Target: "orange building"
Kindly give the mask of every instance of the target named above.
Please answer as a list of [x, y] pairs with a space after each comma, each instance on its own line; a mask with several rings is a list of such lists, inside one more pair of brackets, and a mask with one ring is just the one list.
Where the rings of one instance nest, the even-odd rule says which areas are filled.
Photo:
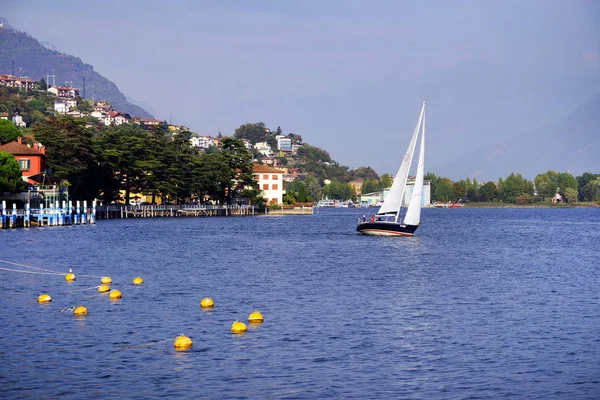
[[12, 154], [18, 162], [22, 172], [22, 177], [30, 184], [34, 184], [40, 179], [35, 175], [39, 175], [46, 167], [45, 163], [46, 159], [45, 152], [45, 147], [36, 142], [32, 147], [22, 144], [22, 138], [19, 136], [16, 142], [10, 142], [0, 146], [0, 151]]

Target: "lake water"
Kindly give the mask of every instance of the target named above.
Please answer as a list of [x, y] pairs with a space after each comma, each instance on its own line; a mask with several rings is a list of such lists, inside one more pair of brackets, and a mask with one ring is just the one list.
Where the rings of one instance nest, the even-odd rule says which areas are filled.
[[[66, 283], [63, 276], [19, 273], [0, 270], [0, 398], [7, 398], [225, 398], [360, 398], [458, 398], [600, 399], [600, 209], [425, 209], [415, 238], [366, 237], [355, 234], [355, 222], [365, 211], [361, 209], [332, 209], [311, 216], [180, 218], [101, 220], [96, 225], [8, 230], [0, 231], [0, 259], [41, 268], [81, 274], [74, 284]], [[245, 320], [254, 309], [263, 313], [266, 322], [239, 336], [229, 333], [233, 320]], [[110, 276], [124, 298], [114, 302], [90, 288], [99, 284], [99, 278], [81, 275]], [[172, 340], [183, 333], [195, 342], [189, 351], [176, 352]], [[87, 317], [76, 317], [60, 309], [81, 304], [90, 309]], [[215, 309], [206, 312], [198, 306], [201, 299], [208, 296], [215, 300]], [[37, 303], [39, 293], [50, 293], [54, 302], [43, 306]], [[131, 285], [131, 279], [139, 275], [146, 281], [140, 286]], [[0, 262], [0, 268], [28, 269]]]

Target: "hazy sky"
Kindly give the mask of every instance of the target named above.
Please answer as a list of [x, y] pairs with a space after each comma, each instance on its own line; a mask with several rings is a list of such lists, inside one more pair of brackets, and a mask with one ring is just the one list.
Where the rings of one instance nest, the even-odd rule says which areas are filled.
[[113, 82], [130, 98], [149, 104], [159, 118], [186, 125], [199, 134], [230, 135], [242, 123], [264, 121], [269, 128], [301, 134], [306, 142], [327, 149], [338, 162], [353, 167], [370, 165], [380, 173], [396, 171], [417, 118], [422, 99], [428, 98], [426, 165], [430, 167], [446, 162], [473, 148], [486, 145], [557, 120], [600, 90], [600, 0], [355, 1], [351, 0], [261, 1], [105, 0], [96, 2], [61, 0], [1, 0], [0, 12], [14, 27], [57, 46], [59, 51], [77, 56]]

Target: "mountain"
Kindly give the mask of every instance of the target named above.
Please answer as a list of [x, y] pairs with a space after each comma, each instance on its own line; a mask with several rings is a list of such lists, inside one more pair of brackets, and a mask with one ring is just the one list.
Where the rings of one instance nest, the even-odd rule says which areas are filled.
[[[95, 71], [91, 65], [84, 63], [81, 59], [49, 49], [28, 34], [16, 30], [9, 26], [5, 19], [0, 18], [0, 73], [12, 73], [14, 60], [14, 75], [19, 76], [28, 76], [34, 80], [47, 79], [47, 75], [55, 75], [55, 81], [57, 85], [62, 85], [66, 82], [79, 89], [82, 97], [84, 96], [84, 88], [83, 79], [85, 76], [85, 98], [108, 101], [115, 109], [125, 112], [133, 116], [154, 118], [148, 111], [128, 101], [115, 84]], [[54, 82], [51, 76], [49, 84]]]
[[568, 115], [552, 124], [516, 135], [495, 145], [475, 149], [450, 162], [441, 165], [436, 168], [432, 168], [432, 172], [455, 179], [471, 178], [475, 177], [479, 180], [496, 180], [500, 177], [507, 177], [511, 172], [522, 173], [527, 179], [533, 179], [537, 174], [552, 170], [563, 172], [567, 171], [576, 176], [586, 172], [600, 173], [600, 95], [596, 94]]

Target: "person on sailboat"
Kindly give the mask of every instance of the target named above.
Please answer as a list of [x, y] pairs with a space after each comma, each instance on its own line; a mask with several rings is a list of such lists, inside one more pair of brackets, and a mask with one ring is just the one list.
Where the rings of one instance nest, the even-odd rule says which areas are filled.
[[371, 220], [371, 222], [375, 222], [375, 217], [376, 216], [372, 215]]

